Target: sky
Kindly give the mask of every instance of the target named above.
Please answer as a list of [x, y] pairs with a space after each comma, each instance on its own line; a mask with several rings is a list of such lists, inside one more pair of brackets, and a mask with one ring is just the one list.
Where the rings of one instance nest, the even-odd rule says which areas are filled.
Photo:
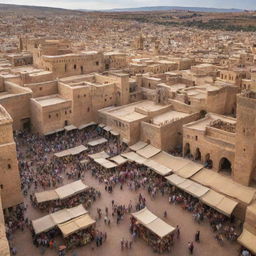
[[0, 3], [9, 4], [27, 5], [40, 6], [44, 6], [64, 8], [71, 9], [91, 9], [98, 10], [102, 9], [123, 8], [141, 7], [148, 6], [174, 6], [197, 7], [203, 7], [226, 8], [251, 9], [256, 9], [256, 0], [0, 0]]

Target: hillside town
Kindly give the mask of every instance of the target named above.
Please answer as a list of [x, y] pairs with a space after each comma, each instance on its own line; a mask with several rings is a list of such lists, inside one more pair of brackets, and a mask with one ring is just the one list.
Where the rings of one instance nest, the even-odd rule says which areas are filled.
[[[0, 256], [18, 255], [27, 256], [134, 255], [193, 255], [251, 256], [256, 255], [256, 32], [199, 29], [195, 27], [155, 24], [122, 18], [122, 14], [74, 11], [46, 8], [23, 8], [15, 10], [3, 4], [0, 13], [0, 234]], [[188, 12], [174, 11], [172, 17], [183, 17]]]

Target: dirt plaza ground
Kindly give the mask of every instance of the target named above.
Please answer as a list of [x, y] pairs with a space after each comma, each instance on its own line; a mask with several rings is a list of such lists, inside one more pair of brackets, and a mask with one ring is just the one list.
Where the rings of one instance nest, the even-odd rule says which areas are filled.
[[[156, 199], [152, 200], [146, 191], [142, 189], [136, 192], [129, 190], [125, 185], [121, 191], [118, 186], [114, 189], [112, 195], [105, 191], [104, 184], [99, 182], [87, 172], [84, 179], [85, 184], [92, 186], [101, 192], [101, 198], [97, 199], [89, 210], [91, 216], [97, 219], [97, 214], [96, 209], [101, 208], [103, 212], [106, 206], [111, 210], [111, 201], [115, 200], [116, 203], [123, 204], [128, 204], [131, 199], [134, 204], [138, 199], [139, 191], [145, 197], [147, 206], [153, 213], [162, 218], [165, 209], [169, 215], [165, 221], [174, 226], [179, 225], [181, 230], [181, 235], [179, 240], [175, 240], [175, 244], [171, 252], [162, 255], [174, 255], [178, 256], [189, 255], [187, 248], [187, 243], [194, 240], [194, 234], [199, 229], [201, 233], [201, 243], [195, 243], [194, 255], [207, 256], [217, 255], [224, 256], [231, 256], [238, 255], [238, 251], [239, 247], [237, 243], [231, 243], [226, 241], [222, 247], [214, 238], [214, 234], [211, 230], [209, 223], [197, 224], [194, 220], [191, 213], [185, 211], [178, 205], [169, 205], [167, 196], [158, 195]], [[130, 216], [127, 214], [122, 222], [118, 226], [112, 218], [110, 228], [104, 224], [103, 218], [97, 221], [97, 229], [107, 232], [107, 241], [102, 246], [97, 248], [94, 242], [84, 247], [76, 249], [75, 251], [70, 251], [66, 254], [71, 256], [75, 252], [79, 256], [87, 255], [92, 256], [112, 255], [110, 256], [129, 255], [136, 256], [145, 255], [150, 256], [155, 254], [150, 246], [148, 246], [145, 241], [141, 239], [137, 239], [131, 250], [129, 249], [121, 250], [120, 244], [121, 238], [131, 240], [131, 236], [129, 232]], [[34, 246], [32, 242], [31, 233], [27, 228], [24, 232], [18, 231], [15, 233], [13, 241], [17, 249], [19, 256], [35, 256], [40, 255], [39, 249]], [[29, 200], [25, 200], [28, 205], [28, 217], [32, 220], [47, 214], [31, 207]], [[49, 256], [57, 255], [56, 250], [47, 249], [44, 255]]]

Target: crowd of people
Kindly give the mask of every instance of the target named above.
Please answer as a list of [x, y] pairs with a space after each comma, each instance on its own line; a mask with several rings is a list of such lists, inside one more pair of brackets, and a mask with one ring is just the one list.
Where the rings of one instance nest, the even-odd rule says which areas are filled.
[[[196, 222], [200, 223], [208, 221], [214, 233], [214, 237], [219, 241], [225, 239], [232, 241], [236, 240], [238, 233], [237, 228], [234, 224], [232, 218], [230, 219], [203, 204], [198, 200], [170, 185], [164, 178], [145, 166], [129, 161], [112, 169], [105, 169], [92, 160], [88, 155], [104, 151], [111, 156], [115, 156], [127, 151], [127, 146], [111, 135], [107, 135], [101, 128], [94, 126], [86, 127], [86, 132], [83, 130], [77, 130], [69, 132], [64, 132], [45, 137], [25, 132], [20, 132], [15, 135], [17, 146], [18, 157], [21, 176], [21, 184], [23, 193], [25, 197], [29, 196], [32, 207], [53, 211], [66, 207], [70, 208], [80, 203], [85, 203], [85, 208], [89, 208], [92, 203], [100, 194], [94, 190], [90, 194], [89, 198], [85, 197], [77, 196], [61, 201], [55, 201], [53, 205], [46, 204], [42, 206], [35, 201], [34, 193], [59, 187], [72, 180], [83, 179], [85, 174], [89, 172], [95, 178], [105, 186], [105, 190], [110, 193], [115, 189], [123, 190], [124, 184], [130, 191], [138, 191], [145, 190], [153, 200], [159, 196], [165, 196], [169, 197], [169, 203], [179, 205], [185, 210], [191, 212]], [[120, 205], [114, 202], [112, 204], [112, 210], [111, 214], [107, 208], [97, 209], [98, 220], [103, 218], [106, 225], [110, 225], [112, 221], [110, 217], [118, 224], [123, 219], [124, 215], [144, 208], [146, 204], [146, 200], [140, 193], [138, 201], [134, 206], [130, 203], [127, 205]], [[156, 252], [170, 251], [174, 241], [173, 235], [166, 240], [158, 242], [152, 235], [147, 233], [142, 225], [131, 225], [131, 237], [144, 236], [146, 233], [152, 242], [152, 246]], [[62, 158], [58, 158], [54, 157], [54, 153], [81, 145], [86, 145], [90, 141], [101, 137], [102, 136], [107, 136], [109, 142], [93, 147], [89, 147], [88, 151], [75, 156], [70, 156]], [[8, 225], [8, 236], [11, 237], [12, 233], [18, 228], [29, 226], [29, 220], [25, 216], [26, 206], [22, 206], [23, 217], [19, 214], [16, 222], [15, 217]], [[47, 241], [47, 247], [55, 246], [52, 242], [52, 235], [48, 234], [46, 236], [38, 238], [33, 237], [33, 241], [36, 246], [43, 247], [46, 239]], [[101, 246], [103, 240], [99, 234], [94, 237], [97, 246]], [[131, 248], [130, 243], [123, 239], [121, 243], [121, 248]], [[88, 160], [86, 165], [81, 164], [81, 160]], [[180, 231], [176, 227], [176, 237], [178, 237]], [[80, 241], [75, 234], [72, 240]], [[6, 216], [7, 223], [9, 221]]]

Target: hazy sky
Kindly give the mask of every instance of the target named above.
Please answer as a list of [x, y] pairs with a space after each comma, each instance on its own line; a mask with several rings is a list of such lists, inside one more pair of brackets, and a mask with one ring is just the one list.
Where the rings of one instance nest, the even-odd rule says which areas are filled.
[[124, 8], [148, 6], [173, 6], [205, 7], [228, 8], [252, 9], [256, 9], [256, 0], [0, 0], [0, 3], [13, 4], [27, 5], [44, 6], [56, 7], [74, 9], [80, 9], [78, 8], [87, 9], [103, 9], [120, 8]]

